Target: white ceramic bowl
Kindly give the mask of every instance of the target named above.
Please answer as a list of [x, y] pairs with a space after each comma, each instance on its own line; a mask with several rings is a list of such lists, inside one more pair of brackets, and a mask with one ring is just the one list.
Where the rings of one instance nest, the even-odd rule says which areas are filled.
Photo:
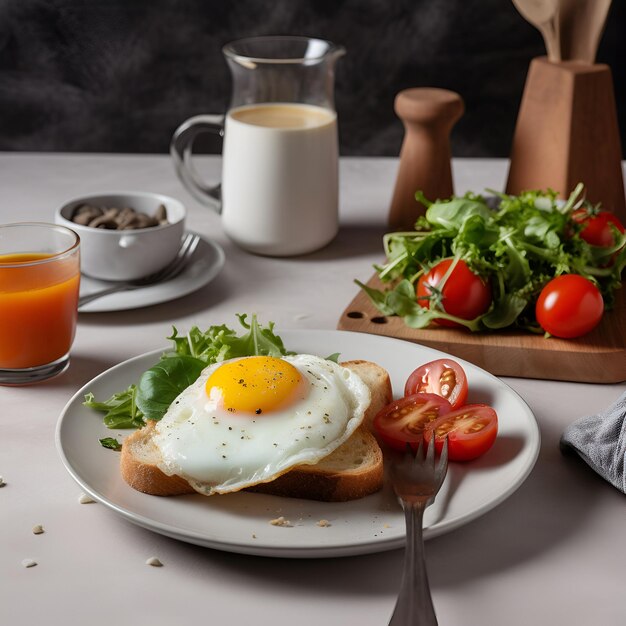
[[[186, 212], [182, 202], [164, 195], [146, 192], [116, 192], [118, 193], [95, 194], [74, 199], [56, 211], [55, 222], [73, 230], [79, 235], [81, 242], [81, 272], [88, 276], [99, 279], [113, 281], [136, 280], [164, 268], [175, 256], [180, 246], [184, 230]], [[137, 211], [153, 215], [161, 203], [167, 210], [168, 224], [132, 230], [110, 230], [81, 225], [72, 222], [71, 218], [77, 206], [87, 204], [105, 207], [131, 207]]]

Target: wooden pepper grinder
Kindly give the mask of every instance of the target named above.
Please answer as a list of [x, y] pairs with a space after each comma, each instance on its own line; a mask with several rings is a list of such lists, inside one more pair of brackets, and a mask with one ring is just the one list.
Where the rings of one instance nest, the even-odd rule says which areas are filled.
[[420, 189], [429, 200], [445, 199], [453, 195], [453, 185], [450, 159], [451, 155], [449, 137], [452, 128], [464, 112], [464, 103], [457, 93], [447, 90], [435, 88], [414, 88], [400, 91], [395, 100], [395, 110], [405, 126], [405, 135], [401, 149], [398, 173], [388, 217], [388, 225], [393, 230], [412, 230], [418, 216], [424, 213], [425, 207], [415, 199], [415, 192]]

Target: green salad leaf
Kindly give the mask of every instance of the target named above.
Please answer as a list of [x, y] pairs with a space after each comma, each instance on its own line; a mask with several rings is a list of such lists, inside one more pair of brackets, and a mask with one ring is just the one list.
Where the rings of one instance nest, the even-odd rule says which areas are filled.
[[247, 332], [241, 335], [224, 325], [217, 325], [209, 327], [205, 332], [194, 326], [186, 335], [180, 335], [174, 326], [172, 335], [167, 338], [173, 341], [176, 354], [187, 355], [203, 360], [207, 365], [232, 358], [257, 355], [274, 356], [279, 356], [287, 354], [281, 338], [274, 333], [274, 322], [269, 322], [266, 328], [259, 324], [254, 314], [248, 324], [246, 314], [237, 314], [238, 321]]
[[164, 358], [158, 363], [146, 371], [140, 378], [136, 399], [136, 403], [146, 419], [159, 421], [165, 413], [170, 405], [179, 394], [183, 390], [195, 382], [206, 365], [204, 361], [197, 358], [185, 355], [177, 355]]
[[[439, 318], [454, 321], [473, 331], [519, 328], [540, 332], [534, 311], [535, 300], [547, 282], [561, 274], [574, 273], [582, 275], [598, 286], [608, 310], [613, 303], [615, 290], [621, 287], [621, 273], [626, 264], [626, 236], [614, 228], [615, 245], [610, 247], [592, 246], [579, 236], [582, 225], [572, 218], [572, 213], [582, 206], [591, 206], [582, 198], [583, 187], [580, 183], [565, 202], [558, 200], [555, 191], [526, 191], [516, 196], [486, 190], [492, 196], [486, 198], [472, 193], [432, 203], [419, 190], [415, 198], [427, 208], [425, 214], [417, 219], [414, 231], [387, 233], [382, 240], [387, 262], [375, 267], [380, 281], [389, 284], [382, 289], [374, 289], [355, 280], [382, 314], [400, 316], [409, 327], [422, 328]], [[463, 320], [447, 314], [443, 309], [441, 294], [434, 290], [427, 309], [420, 305], [415, 296], [418, 279], [445, 258], [463, 260], [471, 270], [489, 282], [492, 290], [492, 304], [486, 312], [472, 320]]]
[[247, 314], [237, 314], [238, 319], [245, 332], [240, 334], [224, 325], [214, 325], [203, 331], [194, 325], [186, 335], [181, 335], [175, 327], [169, 339], [173, 342], [173, 350], [163, 354], [159, 362], [142, 374], [138, 383], [130, 385], [126, 390], [115, 394], [105, 401], [96, 401], [92, 392], [85, 395], [84, 405], [104, 413], [103, 419], [106, 426], [113, 429], [139, 428], [145, 425], [146, 420], [160, 420], [176, 396], [195, 381], [206, 366], [231, 358], [260, 355], [265, 356], [282, 356], [288, 354], [280, 337], [274, 333], [274, 323], [270, 322], [264, 328], [253, 314], [249, 323]]
[[138, 428], [144, 425], [144, 418], [143, 414], [136, 405], [136, 400], [137, 390], [136, 385], [133, 384], [123, 391], [114, 394], [107, 400], [103, 402], [99, 402], [95, 400], [93, 393], [86, 394], [83, 404], [88, 407], [104, 413], [103, 419], [104, 423], [108, 428], [117, 429]]
[[117, 451], [120, 451], [122, 448], [122, 446], [115, 438], [107, 437], [99, 440], [103, 447]]

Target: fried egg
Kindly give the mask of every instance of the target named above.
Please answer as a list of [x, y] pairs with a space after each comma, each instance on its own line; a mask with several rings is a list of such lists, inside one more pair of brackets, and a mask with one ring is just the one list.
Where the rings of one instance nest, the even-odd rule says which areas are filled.
[[161, 454], [160, 469], [168, 475], [178, 475], [186, 479], [195, 490], [206, 495], [233, 492], [256, 484], [270, 481], [300, 464], [315, 464], [347, 440], [360, 424], [370, 401], [370, 389], [354, 372], [331, 361], [307, 354], [280, 357], [256, 356], [229, 360], [206, 367], [197, 380], [177, 397], [157, 425], [153, 439]]

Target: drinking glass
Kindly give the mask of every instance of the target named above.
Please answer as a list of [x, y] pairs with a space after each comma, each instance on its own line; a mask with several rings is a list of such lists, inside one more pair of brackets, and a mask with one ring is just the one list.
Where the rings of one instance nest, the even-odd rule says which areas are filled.
[[0, 225], [0, 385], [22, 385], [41, 381], [62, 373], [69, 366], [69, 352], [74, 338], [77, 318], [80, 275], [79, 262], [79, 237], [74, 231], [61, 226], [43, 223], [18, 223]]

